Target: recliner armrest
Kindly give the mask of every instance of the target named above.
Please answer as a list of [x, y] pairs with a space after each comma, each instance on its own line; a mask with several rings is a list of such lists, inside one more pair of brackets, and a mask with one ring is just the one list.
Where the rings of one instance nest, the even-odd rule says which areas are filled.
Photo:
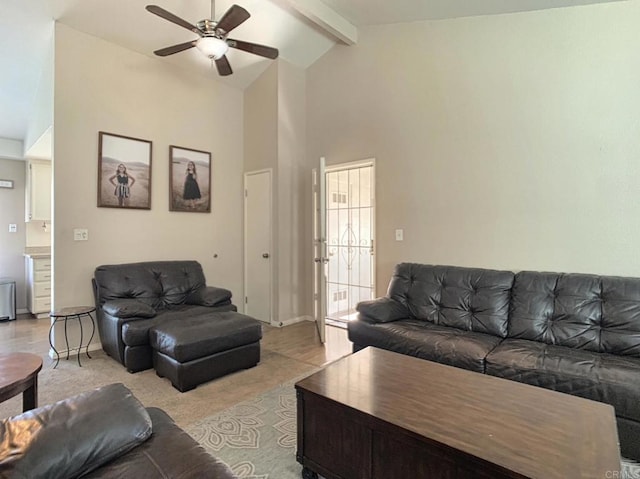
[[384, 297], [368, 301], [363, 301], [357, 304], [356, 309], [361, 315], [374, 322], [389, 322], [411, 317], [410, 316], [410, 312], [404, 305], [399, 302], [387, 297]]
[[208, 286], [200, 289], [189, 295], [186, 300], [186, 304], [212, 307], [222, 304], [231, 300], [232, 294], [229, 290], [217, 287]]
[[123, 384], [116, 383], [74, 396], [50, 405], [44, 406], [4, 420], [0, 421], [0, 477], [62, 479], [79, 477], [124, 454], [147, 440], [152, 435], [152, 423], [149, 415], [143, 406]]
[[122, 299], [112, 300], [105, 302], [102, 306], [103, 311], [114, 317], [121, 318], [132, 318], [136, 317], [145, 318], [150, 318], [155, 317], [157, 313], [154, 308], [147, 304], [135, 299], [126, 298]]

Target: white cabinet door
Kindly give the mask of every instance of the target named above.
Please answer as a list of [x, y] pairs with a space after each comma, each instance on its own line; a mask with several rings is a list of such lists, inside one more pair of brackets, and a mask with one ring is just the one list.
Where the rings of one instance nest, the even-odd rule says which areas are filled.
[[51, 258], [37, 258], [27, 257], [27, 271], [28, 275], [27, 280], [27, 298], [29, 311], [39, 318], [48, 316], [51, 308]]
[[52, 186], [51, 161], [40, 161], [32, 160], [28, 162], [27, 179], [27, 200], [26, 221], [50, 221], [51, 217], [51, 190]]

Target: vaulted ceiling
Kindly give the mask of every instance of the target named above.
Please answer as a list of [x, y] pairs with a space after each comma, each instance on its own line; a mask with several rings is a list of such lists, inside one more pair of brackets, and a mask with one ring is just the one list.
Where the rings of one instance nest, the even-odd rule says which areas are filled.
[[[212, 2], [206, 0], [0, 0], [0, 58], [3, 73], [0, 77], [0, 138], [24, 139], [43, 63], [52, 43], [53, 19], [81, 31], [152, 57], [154, 50], [195, 39], [197, 35], [145, 11], [145, 5], [154, 3], [192, 23], [211, 18]], [[605, 2], [618, 0], [335, 0], [217, 0], [214, 5], [216, 20], [235, 2], [251, 12], [251, 18], [233, 31], [233, 38], [269, 45], [279, 49], [281, 58], [303, 68], [308, 67], [338, 42], [350, 44], [357, 42], [357, 29], [362, 26], [470, 16], [498, 14]], [[246, 88], [266, 69], [270, 61], [241, 51], [232, 50], [227, 54], [235, 74], [221, 79], [206, 57], [194, 48], [159, 60], [192, 70], [197, 74], [210, 75], [213, 81], [222, 81], [240, 89]]]

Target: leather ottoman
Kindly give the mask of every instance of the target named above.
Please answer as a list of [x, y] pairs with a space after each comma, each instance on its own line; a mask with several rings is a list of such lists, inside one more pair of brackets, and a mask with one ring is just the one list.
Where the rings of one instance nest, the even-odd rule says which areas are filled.
[[167, 377], [175, 388], [182, 392], [188, 391], [203, 383], [241, 369], [246, 369], [254, 366], [260, 361], [260, 340], [262, 336], [261, 324], [258, 320], [236, 312], [219, 312], [185, 318], [181, 320], [157, 325], [150, 329], [150, 343], [153, 350], [153, 365], [159, 377]]

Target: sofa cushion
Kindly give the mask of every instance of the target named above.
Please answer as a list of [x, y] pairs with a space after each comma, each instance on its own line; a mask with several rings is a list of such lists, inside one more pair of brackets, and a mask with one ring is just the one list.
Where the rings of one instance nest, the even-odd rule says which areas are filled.
[[410, 314], [406, 306], [399, 302], [387, 297], [372, 300], [359, 302], [356, 307], [357, 311], [371, 321], [380, 322], [384, 322], [395, 321], [401, 319], [408, 319]]
[[197, 316], [191, 316], [179, 321], [163, 322], [151, 328], [149, 333], [151, 346], [156, 350], [182, 363], [201, 358], [213, 354], [257, 342], [262, 338], [262, 329], [259, 321], [246, 315], [234, 312], [221, 312]]
[[486, 357], [486, 373], [491, 375], [542, 387], [614, 405], [617, 416], [640, 421], [640, 381], [640, 359], [592, 352], [524, 340], [506, 339]]
[[0, 477], [45, 479], [78, 477], [123, 454], [148, 439], [152, 432], [151, 420], [145, 409], [123, 384], [112, 384], [64, 400], [57, 403], [32, 410], [0, 422]]
[[612, 354], [640, 357], [640, 279], [589, 275], [533, 272], [526, 271], [517, 273], [513, 287], [508, 337], [524, 339], [573, 348]]
[[513, 272], [448, 266], [438, 266], [407, 263], [397, 264], [386, 295], [408, 307], [411, 317], [444, 326], [448, 326], [463, 330], [490, 334], [501, 337], [506, 337], [510, 294], [514, 276]]
[[140, 346], [149, 344], [149, 330], [156, 325], [166, 321], [182, 321], [190, 317], [207, 316], [216, 312], [235, 311], [236, 306], [229, 304], [212, 308], [213, 307], [181, 305], [174, 307], [168, 310], [161, 311], [158, 315], [153, 318], [147, 319], [139, 319], [127, 322], [122, 325], [122, 341], [127, 346]]
[[209, 478], [214, 479], [232, 479], [237, 478], [226, 465], [212, 456], [182, 429], [178, 427], [170, 417], [162, 410], [155, 408], [147, 409], [153, 425], [153, 433], [150, 439], [136, 448], [83, 477], [87, 479], [121, 479], [129, 477], [144, 478], [168, 478], [191, 479]]
[[143, 302], [133, 299], [119, 299], [115, 300], [111, 300], [104, 303], [102, 307], [106, 313], [112, 316], [120, 318], [130, 318], [135, 317], [150, 318], [156, 315], [155, 309]]
[[231, 302], [232, 294], [230, 290], [223, 288], [209, 286], [205, 288], [201, 288], [189, 295], [186, 301], [186, 304], [206, 306], [210, 307], [227, 302]]
[[155, 261], [115, 265], [103, 265], [96, 268], [94, 275], [97, 291], [97, 296], [101, 303], [116, 299], [130, 298], [138, 300], [151, 306], [157, 310], [184, 303], [189, 295], [198, 290], [205, 287], [205, 278], [201, 265], [196, 261]]
[[460, 330], [455, 328], [437, 325], [417, 319], [410, 319], [384, 323], [375, 323], [361, 319], [348, 323], [348, 334], [350, 340], [360, 347], [372, 346], [478, 372], [484, 372], [485, 366], [485, 357], [500, 342], [500, 338], [486, 334]]

